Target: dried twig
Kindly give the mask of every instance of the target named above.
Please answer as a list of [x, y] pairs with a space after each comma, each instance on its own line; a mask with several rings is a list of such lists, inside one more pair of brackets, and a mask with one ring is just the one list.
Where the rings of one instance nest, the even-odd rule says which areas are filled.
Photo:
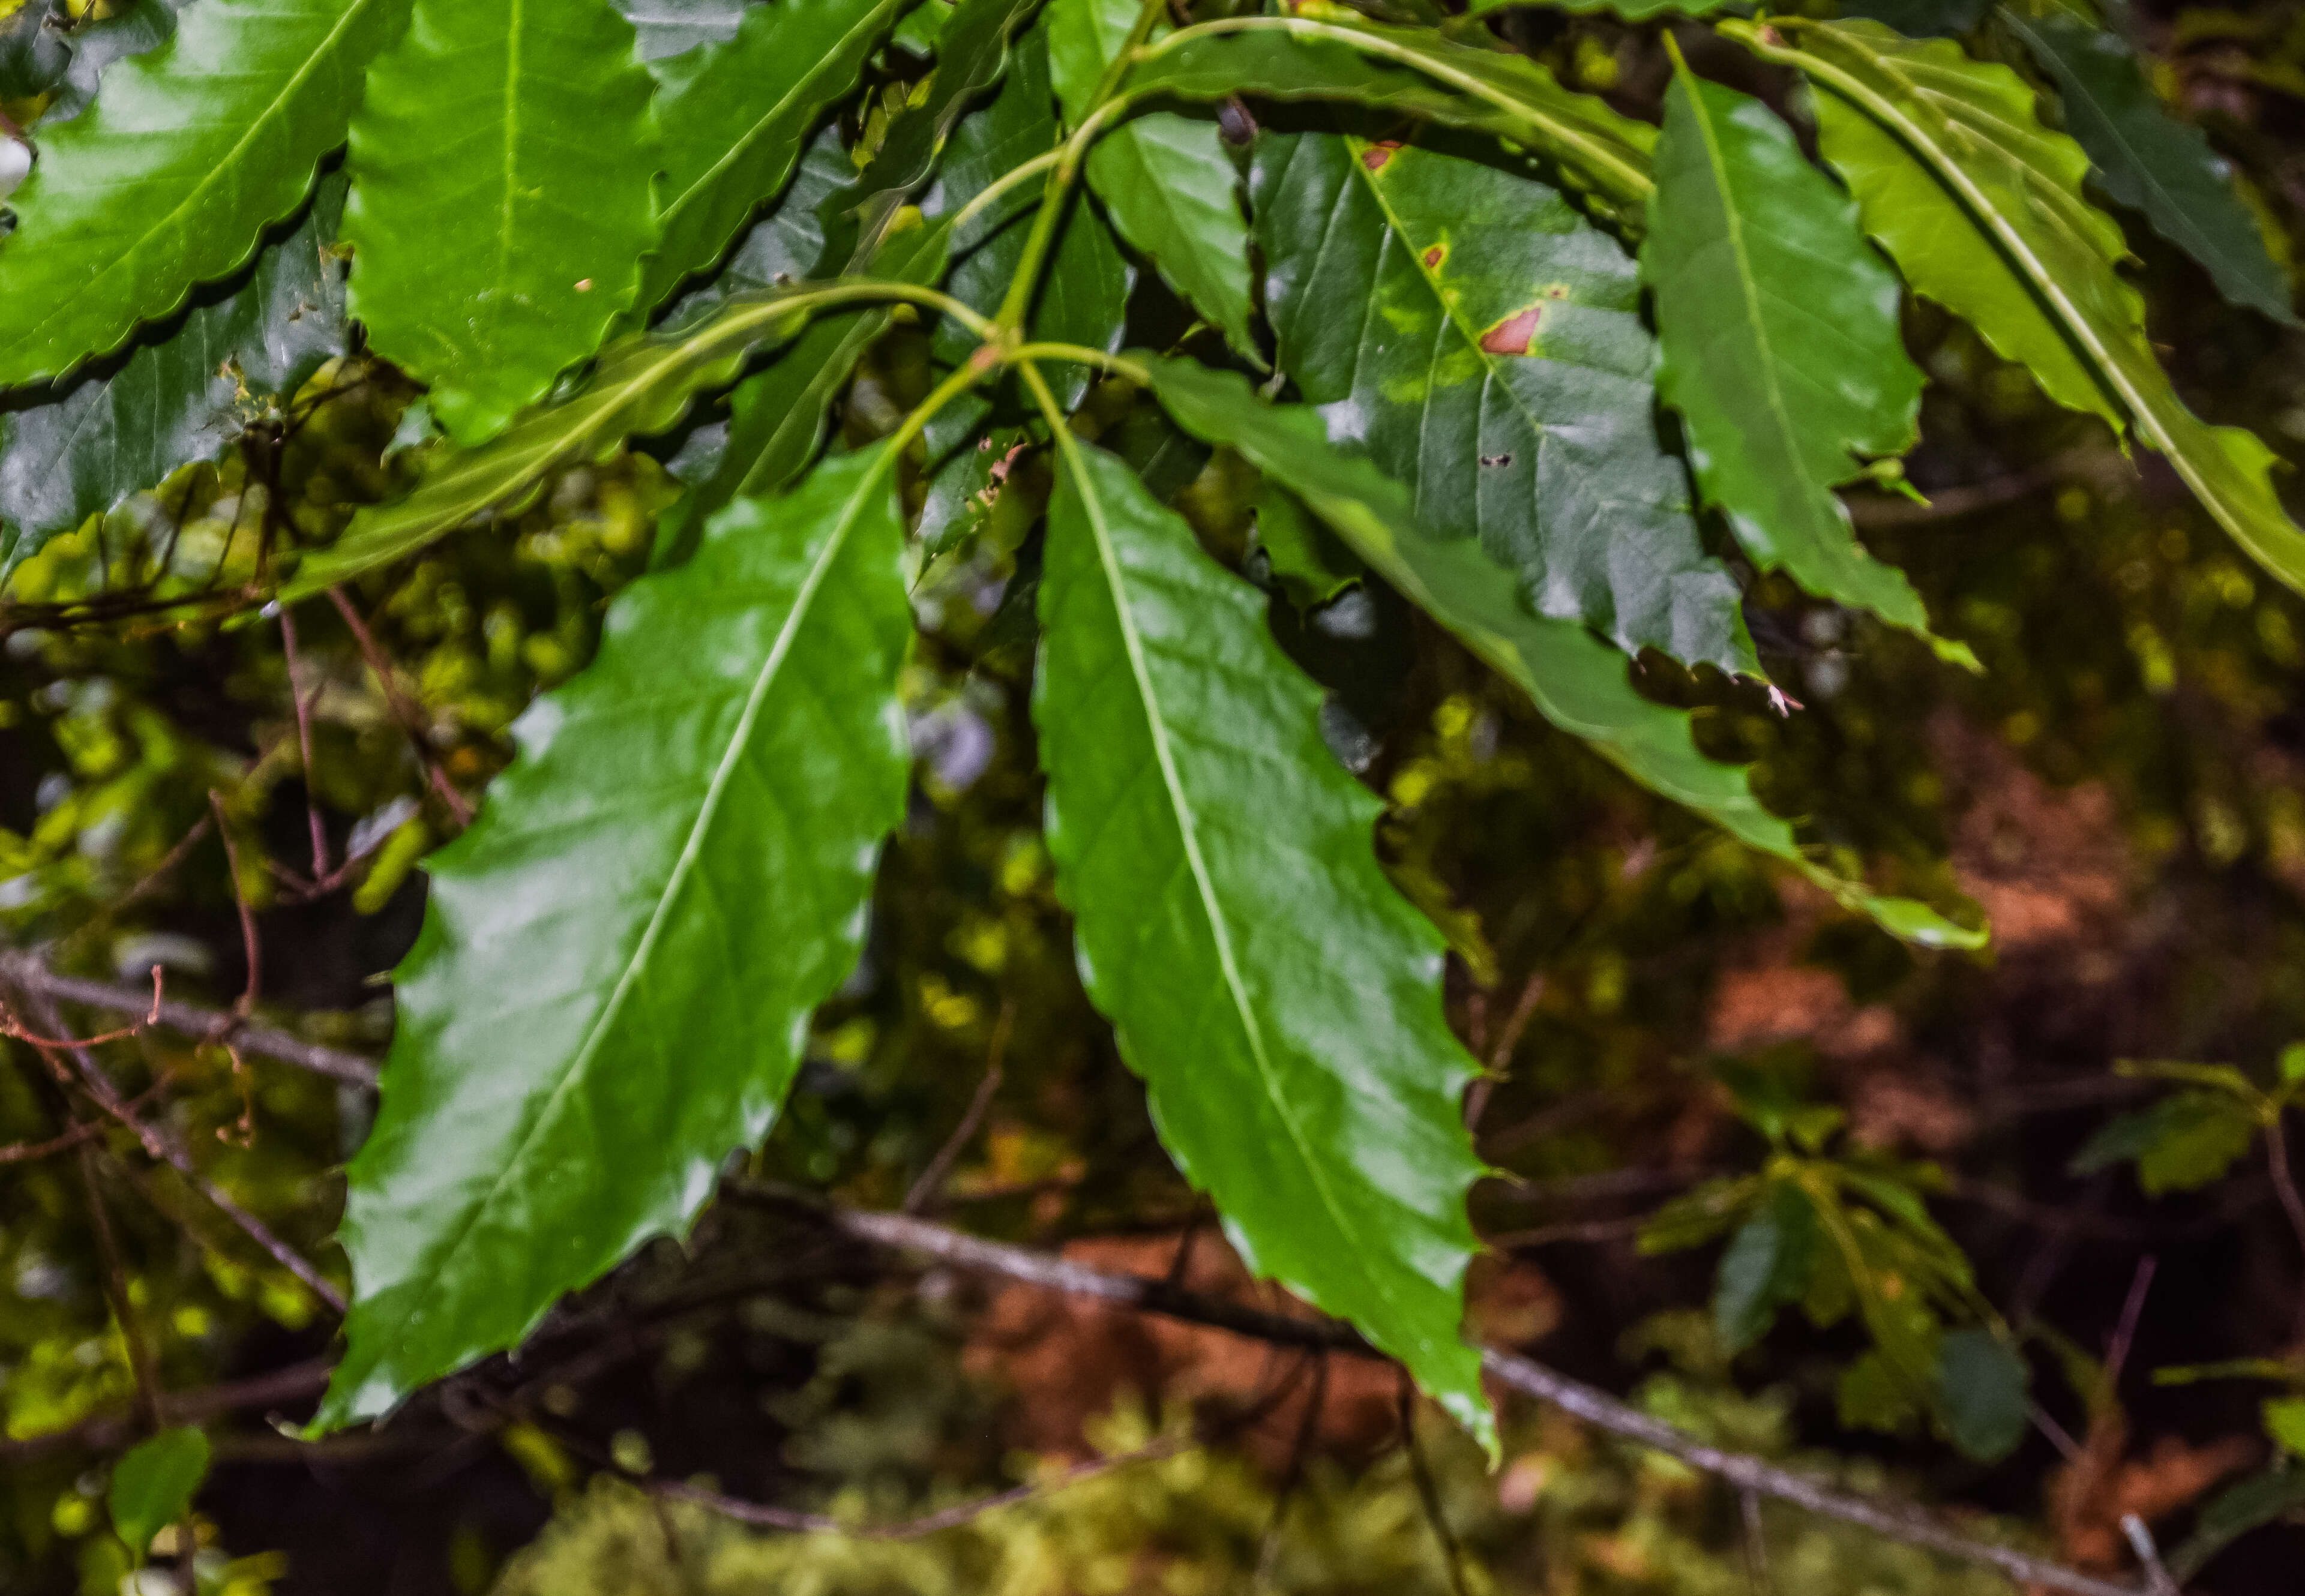
[[421, 709], [401, 691], [393, 665], [341, 587], [331, 587], [328, 597], [352, 632], [371, 672], [375, 675], [391, 709], [427, 770], [432, 787], [461, 825], [469, 826], [474, 815], [471, 802], [449, 781]]
[[979, 1129], [1003, 1078], [1003, 1062], [1014, 1020], [1014, 1002], [1004, 999], [989, 1043], [985, 1073], [960, 1121], [908, 1191], [901, 1206], [905, 1213], [923, 1212], [936, 1200], [959, 1156]]
[[[345, 1298], [325, 1276], [262, 1222], [199, 1171], [187, 1149], [171, 1133], [140, 1117], [120, 1094], [91, 1054], [85, 1048], [43, 1049], [53, 1060], [59, 1054], [73, 1061], [81, 1084], [98, 1107], [133, 1133], [150, 1157], [174, 1168], [180, 1176], [340, 1316], [348, 1310]], [[52, 1029], [63, 1029], [52, 1003], [43, 996], [30, 998], [35, 1019]]]
[[[1733, 1486], [1958, 1559], [1992, 1566], [2017, 1582], [2078, 1596], [2139, 1596], [2135, 1588], [1955, 1531], [1925, 1511], [1896, 1500], [1850, 1492], [1754, 1456], [1712, 1447], [1604, 1392], [1511, 1352], [1485, 1349], [1484, 1369], [1500, 1385], [1562, 1409], [1595, 1428], [1679, 1459]], [[729, 1196], [809, 1211], [843, 1234], [878, 1244], [920, 1252], [942, 1263], [1281, 1344], [1377, 1355], [1349, 1327], [1332, 1320], [1278, 1315], [1182, 1291], [1153, 1279], [1091, 1268], [1062, 1258], [972, 1236], [927, 1220], [889, 1212], [862, 1212], [829, 1207], [806, 1194], [752, 1182], [737, 1182], [726, 1188]]]
[[316, 683], [309, 699], [302, 695], [297, 681], [299, 661], [296, 633], [291, 605], [282, 603], [278, 613], [285, 666], [289, 680], [289, 695], [296, 723], [307, 806], [310, 851], [310, 878], [317, 883], [331, 875], [330, 852], [316, 786], [311, 713], [321, 686]]
[[[23, 992], [102, 1011], [125, 1014], [146, 1012], [146, 996], [134, 987], [58, 973], [31, 953], [0, 948], [0, 983]], [[281, 1062], [352, 1084], [373, 1088], [378, 1075], [376, 1064], [361, 1055], [307, 1041], [285, 1032], [253, 1023], [243, 1023], [232, 1032], [234, 1042], [240, 1050]], [[229, 1014], [183, 1002], [162, 999], [154, 1009], [157, 1026], [199, 1040], [208, 1040], [233, 1020]]]
[[158, 1023], [163, 998], [164, 969], [156, 964], [151, 970], [152, 988], [151, 1004], [145, 1018], [132, 1025], [86, 1038], [47, 1037], [23, 1028], [4, 1003], [0, 1003], [0, 1033], [39, 1048], [54, 1049], [93, 1047], [132, 1037]]

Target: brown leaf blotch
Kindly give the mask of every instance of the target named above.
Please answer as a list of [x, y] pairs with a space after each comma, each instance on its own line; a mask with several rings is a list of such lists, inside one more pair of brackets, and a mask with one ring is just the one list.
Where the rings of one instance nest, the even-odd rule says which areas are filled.
[[1425, 251], [1422, 259], [1426, 269], [1438, 269], [1445, 257], [1446, 251], [1444, 246], [1435, 245]]
[[1534, 338], [1543, 313], [1543, 306], [1532, 306], [1506, 319], [1483, 335], [1479, 346], [1484, 353], [1526, 355]]
[[1393, 152], [1402, 147], [1399, 140], [1385, 140], [1377, 142], [1365, 150], [1361, 157], [1363, 166], [1371, 172], [1380, 171], [1390, 159]]

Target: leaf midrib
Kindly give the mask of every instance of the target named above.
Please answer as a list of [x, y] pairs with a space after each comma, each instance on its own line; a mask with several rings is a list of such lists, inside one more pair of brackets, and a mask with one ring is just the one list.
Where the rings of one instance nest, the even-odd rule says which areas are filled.
[[[107, 261], [73, 293], [60, 296], [55, 308], [7, 345], [9, 353], [24, 348], [81, 303], [82, 295], [128, 264], [157, 235], [171, 227], [230, 173], [242, 154], [266, 130], [352, 23], [353, 19], [378, 0], [348, 0], [337, 21], [276, 96], [248, 124], [242, 135], [182, 201], [150, 225], [125, 249], [113, 252]], [[131, 327], [140, 318], [167, 309], [164, 306], [131, 314]], [[262, 223], [248, 245], [251, 255], [261, 241]], [[172, 38], [165, 48], [174, 53], [180, 48], [180, 38]], [[156, 58], [148, 71], [157, 72], [162, 63]], [[98, 348], [79, 359], [105, 352]]]
[[[1786, 406], [1777, 371], [1777, 358], [1761, 311], [1754, 270], [1725, 157], [1719, 142], [1711, 112], [1694, 85], [1683, 85], [1684, 96], [1699, 134], [1718, 200], [1725, 234], [1736, 263], [1738, 290], [1747, 310], [1746, 323], [1758, 356], [1759, 381], [1777, 425], [1779, 452], [1806, 478], [1806, 463], [1797, 445], [1797, 432]], [[1814, 494], [1801, 496], [1814, 510]], [[1811, 479], [1807, 486], [1821, 488]]]
[[[640, 938], [594, 1023], [543, 1104], [530, 1116], [498, 1175], [434, 1254], [437, 1274], [463, 1250], [471, 1235], [504, 1192], [576, 1082], [585, 1074], [655, 947], [671, 906], [693, 870], [728, 783], [749, 741], [766, 697], [812, 607], [813, 598], [884, 476], [885, 454], [871, 467], [842, 507], [839, 521], [795, 595], [792, 606], [753, 683], [676, 862]], [[412, 1317], [403, 1316], [396, 1327], [389, 1345], [396, 1348], [405, 1341]]]
[[[1216, 947], [1227, 989], [1267, 1096], [1339, 1232], [1358, 1243], [1360, 1231], [1340, 1203], [1283, 1090], [1245, 983], [1232, 944], [1229, 918], [1221, 904], [1199, 845], [1197, 816], [1176, 765], [1167, 732], [1165, 715], [1149, 668], [1098, 490], [1088, 470], [1081, 446], [1066, 429], [1057, 433], [1096, 540], [1098, 557], [1154, 749], [1154, 754], [1202, 909]], [[1390, 1303], [1395, 1299], [1391, 1287], [1373, 1270], [1368, 1277]]]

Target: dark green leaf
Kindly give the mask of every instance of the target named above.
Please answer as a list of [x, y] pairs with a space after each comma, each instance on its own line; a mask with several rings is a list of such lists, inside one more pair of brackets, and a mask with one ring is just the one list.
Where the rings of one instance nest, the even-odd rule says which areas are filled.
[[872, 163], [842, 191], [822, 203], [828, 234], [827, 271], [875, 254], [898, 211], [934, 174], [940, 158], [963, 117], [1002, 76], [1011, 38], [1038, 7], [1042, 0], [964, 0], [941, 32], [938, 64], [921, 102], [908, 106], [895, 118]]
[[[1122, 239], [1151, 259], [1165, 281], [1243, 355], [1261, 366], [1263, 359], [1250, 332], [1249, 242], [1238, 193], [1238, 174], [1214, 122], [1162, 112], [1130, 118], [1102, 135], [1090, 149], [1085, 173]], [[1082, 123], [1110, 64], [1125, 46], [1142, 5], [1139, 0], [1052, 0], [1047, 29], [1052, 78], [1069, 126]]]
[[0, 246], [0, 387], [49, 380], [124, 343], [136, 323], [173, 313], [198, 283], [226, 277], [248, 259], [266, 226], [293, 213], [307, 196], [319, 159], [343, 139], [365, 69], [406, 16], [407, 0], [206, 0], [186, 10], [180, 30], [166, 47], [116, 63], [105, 75], [100, 106], [43, 135], [38, 166], [12, 200], [19, 226]]
[[2248, 1532], [2284, 1518], [2305, 1507], [2305, 1467], [2290, 1464], [2284, 1461], [2223, 1490], [2200, 1512], [2192, 1535], [2165, 1558], [2172, 1577], [2188, 1583], [2226, 1546]]
[[1927, 611], [1902, 573], [1866, 552], [1834, 488], [1861, 473], [1863, 457], [1901, 455], [1916, 441], [1922, 374], [1904, 352], [1899, 319], [1900, 284], [1858, 230], [1856, 206], [1804, 158], [1789, 128], [1760, 101], [1696, 77], [1682, 65], [1670, 86], [1641, 269], [1654, 290], [1661, 355], [1656, 378], [1659, 395], [1683, 417], [1689, 456], [1700, 488], [1761, 569], [1785, 569], [1807, 590], [1927, 636]]
[[2142, 211], [2156, 231], [2203, 266], [2225, 298], [2287, 325], [2298, 326], [2286, 275], [2268, 253], [2260, 230], [2233, 190], [2230, 166], [2212, 150], [2201, 131], [2173, 116], [2149, 86], [2128, 45], [2118, 36], [2060, 14], [2030, 17], [2007, 5], [1999, 12], [2004, 24], [2022, 40], [2058, 84], [2067, 128], [2088, 154], [2097, 185], [2119, 203]]
[[735, 298], [783, 289], [817, 274], [827, 243], [817, 206], [855, 176], [855, 166], [842, 143], [837, 123], [824, 128], [811, 143], [779, 200], [751, 226], [712, 277], [684, 293], [658, 323], [657, 331], [669, 335], [693, 329]]
[[211, 1448], [204, 1433], [196, 1428], [182, 1427], [161, 1430], [131, 1449], [114, 1468], [107, 1499], [115, 1532], [140, 1560], [148, 1551], [156, 1534], [183, 1517], [208, 1471]]
[[[1605, 13], [1629, 22], [1651, 21], [1660, 17], [1697, 16], [1720, 9], [1731, 0], [1541, 0], [1550, 7], [1579, 14]], [[1540, 0], [1477, 0], [1462, 15], [1467, 19], [1480, 19], [1498, 14], [1518, 6], [1537, 4]]]
[[1747, 23], [1721, 24], [1765, 57], [1799, 66], [1827, 91], [1816, 97], [1824, 156], [1850, 182], [1868, 232], [1884, 245], [1914, 289], [1968, 319], [1999, 353], [2027, 365], [2057, 402], [2133, 429], [2166, 458], [2202, 504], [2262, 566], [2290, 586], [2305, 591], [2305, 535], [2288, 517], [2270, 480], [2275, 454], [2251, 432], [2203, 424], [2180, 402], [2145, 333], [2141, 299], [2119, 272], [2127, 249], [2118, 226], [2080, 197], [2089, 159], [2072, 140], [2045, 128], [2034, 115], [2034, 91], [2007, 66], [1969, 60], [1952, 41], [1906, 42], [1874, 23], [1815, 24], [1786, 19], [1800, 47], [1775, 45]]
[[1801, 853], [1790, 827], [1758, 803], [1744, 769], [1707, 760], [1690, 742], [1688, 714], [1645, 700], [1633, 688], [1626, 658], [1577, 624], [1536, 616], [1517, 599], [1511, 577], [1472, 539], [1434, 538], [1418, 526], [1406, 491], [1365, 459], [1342, 452], [1309, 407], [1263, 404], [1240, 376], [1174, 361], [1149, 363], [1160, 397], [1182, 426], [1208, 442], [1230, 445], [1263, 471], [1297, 494], [1367, 563], [1524, 692], [1552, 724], [1586, 741], [1642, 784], [1717, 823], [1746, 845], [1782, 859], [1852, 910], [1869, 914], [1892, 934], [1927, 947], [1983, 947], [1985, 934], [1960, 928], [1913, 900], [1880, 897], [1826, 872]]
[[1113, 1023], [1124, 1058], [1145, 1079], [1155, 1125], [1181, 1171], [1213, 1199], [1245, 1262], [1359, 1329], [1408, 1367], [1429, 1393], [1493, 1445], [1476, 1352], [1459, 1338], [1463, 1275], [1476, 1244], [1464, 1204], [1479, 1171], [1459, 1101], [1476, 1069], [1442, 1016], [1442, 938], [1389, 885], [1374, 857], [1371, 827], [1382, 805], [1339, 766], [1320, 738], [1318, 689], [1295, 671], [1271, 636], [1262, 595], [1209, 560], [1184, 520], [1160, 506], [1121, 462], [1059, 431], [1064, 458], [1050, 516], [1040, 600], [1045, 637], [1033, 706], [1049, 782], [1046, 826], [1089, 995]]
[[1948, 1332], [1938, 1345], [1935, 1407], [1950, 1439], [1964, 1455], [1982, 1462], [1996, 1462], [2012, 1452], [2027, 1434], [2029, 1372], [2023, 1359], [2002, 1339], [1983, 1328], [1967, 1328]]
[[344, 1238], [357, 1284], [344, 1354], [316, 1424], [324, 1429], [387, 1412], [415, 1387], [523, 1337], [561, 1294], [588, 1282], [647, 1237], [680, 1227], [705, 1201], [720, 1159], [764, 1134], [799, 1064], [809, 1015], [855, 964], [879, 840], [902, 815], [909, 759], [895, 682], [912, 632], [891, 460], [880, 446], [827, 463], [787, 499], [738, 501], [713, 519], [692, 561], [637, 581], [617, 599], [593, 666], [535, 705], [515, 728], [521, 751], [473, 827], [435, 859], [423, 932], [397, 974], [398, 1020], [376, 1126], [352, 1167]]
[[1733, 1354], [1747, 1349], [1765, 1334], [1782, 1305], [1799, 1301], [1807, 1291], [1823, 1239], [1813, 1204], [1794, 1182], [1777, 1181], [1736, 1234], [1721, 1259], [1713, 1303], [1714, 1329], [1724, 1349]]
[[1268, 480], [1255, 500], [1255, 523], [1258, 546], [1266, 557], [1272, 579], [1299, 609], [1309, 609], [1330, 601], [1362, 577], [1366, 567], [1337, 536], [1309, 514], [1295, 495]]
[[506, 8], [464, 0], [417, 0], [408, 32], [375, 63], [350, 134], [351, 194], [344, 231], [358, 254], [351, 300], [374, 349], [431, 386], [431, 410], [453, 437], [469, 446], [492, 437], [569, 366], [591, 353], [640, 287], [640, 258], [658, 236], [651, 186], [660, 158], [649, 105], [653, 81], [635, 58], [634, 32], [608, 0], [572, 0]]
[[[889, 326], [890, 312], [884, 303], [838, 310], [815, 322], [767, 369], [745, 380], [733, 394], [727, 439], [717, 468], [707, 480], [695, 484], [659, 529], [659, 557], [683, 558], [694, 529], [736, 497], [761, 497], [784, 488], [806, 467], [821, 440], [826, 412], [864, 352]], [[891, 279], [925, 284], [943, 275], [948, 226], [941, 222], [885, 236], [874, 265]]]
[[2198, 1189], [2223, 1177], [2252, 1144], [2258, 1127], [2245, 1104], [2219, 1091], [2191, 1091], [2174, 1093], [2145, 1110], [2116, 1117], [2099, 1129], [2073, 1158], [2070, 1168], [2076, 1174], [2092, 1173], [2121, 1162], [2136, 1161], [2139, 1185], [2148, 1195]]
[[331, 250], [344, 203], [341, 175], [325, 179], [306, 216], [291, 233], [260, 250], [250, 278], [226, 294], [206, 296], [160, 337], [86, 369], [63, 384], [0, 399], [0, 578], [57, 535], [161, 482], [184, 463], [217, 459], [255, 419], [280, 417], [286, 403], [325, 361], [346, 350], [343, 262]]
[[1630, 653], [1653, 645], [1678, 658], [1758, 675], [1732, 579], [1702, 550], [1681, 466], [1661, 449], [1654, 419], [1653, 343], [1640, 321], [1635, 264], [1554, 190], [1515, 172], [1445, 153], [1322, 133], [1260, 139], [1254, 175], [1257, 229], [1268, 261], [1267, 303], [1282, 367], [1328, 421], [1331, 438], [1361, 449], [1412, 491], [1418, 523], [1439, 539], [1473, 538], [1517, 575], [1540, 615], [1593, 624]]
[[865, 61], [889, 32], [907, 0], [780, 0], [752, 9], [733, 39], [662, 64], [654, 115], [662, 133], [663, 170], [657, 187], [660, 237], [645, 265], [633, 314], [643, 319], [688, 276], [717, 262], [758, 207], [776, 198], [792, 176], [810, 130], [829, 106], [855, 89]]
[[1845, 1368], [1836, 1381], [1836, 1415], [1843, 1428], [1865, 1429], [1892, 1435], [1909, 1432], [1920, 1413], [1923, 1395], [1885, 1354], [1876, 1347], [1867, 1351]]

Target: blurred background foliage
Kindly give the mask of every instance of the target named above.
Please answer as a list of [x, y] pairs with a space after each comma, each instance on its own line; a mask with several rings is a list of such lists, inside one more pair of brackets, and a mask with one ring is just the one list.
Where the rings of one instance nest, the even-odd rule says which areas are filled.
[[[1467, 1103], [1496, 1176], [1478, 1192], [1475, 1326], [1723, 1443], [1942, 1500], [2088, 1567], [2122, 1567], [2125, 1513], [2173, 1547], [2203, 1527], [2201, 1589], [2291, 1591], [2305, 1532], [2275, 1522], [2209, 1555], [2236, 1481], [2277, 1509], [2298, 1498], [2276, 1464], [2305, 1445], [2305, 1255], [2247, 1113], [2203, 1154], [2154, 1140], [2203, 1121], [2128, 1058], [2229, 1064], [2271, 1093], [2283, 1048], [2305, 1034], [2305, 609], [2235, 553], [2156, 460], [2134, 462], [1926, 305], [1908, 333], [1933, 382], [1911, 478], [1934, 503], [1860, 494], [1859, 524], [1986, 669], [1950, 671], [1911, 640], [1760, 580], [1750, 617], [1788, 713], [1760, 687], [1645, 660], [1647, 690], [1696, 706], [1714, 752], [1757, 761], [1764, 794], [1887, 887], [1982, 907], [1997, 936], [1985, 956], [1915, 955], [1623, 780], [1382, 590], [1272, 608], [1283, 641], [1328, 687], [1331, 746], [1393, 805], [1380, 837], [1390, 869], [1450, 934], [1450, 1012], [1493, 1073]], [[1755, 1539], [1733, 1492], [1549, 1414], [1510, 1405], [1498, 1472], [1428, 1411], [1407, 1449], [1391, 1376], [881, 1266], [776, 1216], [722, 1207], [557, 1313], [534, 1347], [425, 1397], [377, 1431], [308, 1445], [268, 1421], [306, 1412], [332, 1322], [310, 1293], [126, 1138], [41, 1154], [71, 1122], [33, 1051], [0, 1046], [0, 1588], [28, 1592], [157, 1590], [107, 1529], [107, 1470], [132, 1436], [131, 1350], [112, 1316], [91, 1193], [114, 1231], [133, 1320], [217, 1459], [192, 1519], [203, 1590], [341, 1593], [1488, 1592], [1703, 1593], [1771, 1589], [1962, 1596], [2002, 1583], [1768, 1504]], [[171, 995], [259, 1006], [314, 1039], [375, 1050], [391, 1023], [382, 980], [417, 927], [423, 854], [460, 829], [527, 701], [589, 658], [606, 601], [641, 569], [676, 482], [646, 454], [569, 471], [514, 522], [460, 536], [284, 621], [241, 596], [281, 547], [329, 537], [429, 445], [409, 389], [356, 359], [330, 366], [259, 440], [52, 544], [0, 591], [0, 938], [98, 976], [166, 965]], [[933, 1207], [972, 1228], [1238, 1291], [1209, 1217], [1159, 1152], [1137, 1088], [1082, 996], [1042, 842], [1028, 706], [1039, 497], [1026, 470], [984, 512], [991, 535], [924, 565], [915, 596], [926, 635], [905, 683], [921, 766], [907, 822], [885, 854], [866, 962], [820, 1021], [802, 1084], [754, 1168], [872, 1207], [899, 1202], [998, 1076]], [[1765, 1169], [1773, 1113], [1839, 1157], [1891, 1159], [1974, 1270], [1968, 1303], [2018, 1336], [2032, 1369], [2032, 1423], [2005, 1460], [1978, 1464], [1888, 1404], [1850, 1401], [1868, 1329], [1788, 1314], [1732, 1356], [1707, 1308], [1719, 1245], [1666, 1252], [1643, 1228], [1668, 1201]], [[152, 1031], [115, 1048], [124, 1083], [192, 1147], [202, 1173], [336, 1276], [337, 1167], [364, 1132], [364, 1098], [310, 1074]], [[2305, 215], [2305, 6], [2133, 10], [2160, 90], [2234, 156], [2277, 247]], [[2132, 225], [2158, 341], [2190, 403], [2305, 456], [2305, 345], [2224, 302], [2178, 254]], [[1178, 1447], [912, 1541], [753, 1529], [623, 1482], [648, 1473], [889, 1524], [1166, 1435]], [[1106, 390], [1083, 422], [1158, 473], [1213, 549], [1260, 576], [1246, 472]], [[1665, 64], [1654, 30], [1525, 11], [1502, 29], [1582, 86], [1652, 108]], [[842, 408], [846, 442], [883, 432], [926, 378], [926, 340], [900, 326]], [[238, 904], [252, 911], [261, 968], [250, 972]]]

